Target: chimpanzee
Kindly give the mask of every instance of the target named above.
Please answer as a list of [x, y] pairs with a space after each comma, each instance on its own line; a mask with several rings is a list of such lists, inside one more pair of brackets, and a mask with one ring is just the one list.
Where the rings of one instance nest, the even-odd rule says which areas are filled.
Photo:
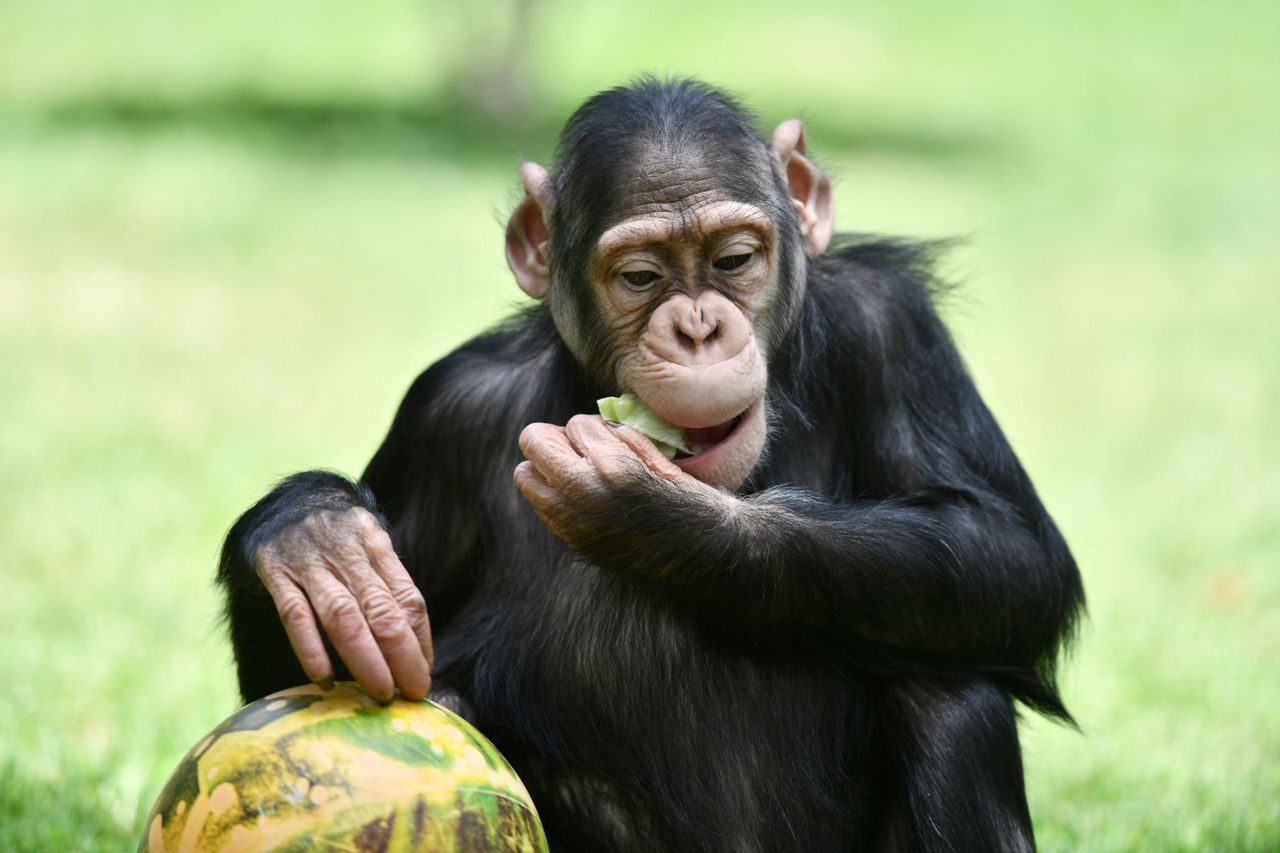
[[[219, 571], [242, 692], [248, 700], [303, 681], [353, 676], [376, 698], [434, 696], [460, 709], [505, 752], [532, 791], [555, 851], [1025, 850], [1034, 848], [1012, 701], [1069, 721], [1054, 681], [1057, 657], [1083, 606], [1082, 584], [1070, 553], [973, 384], [932, 305], [931, 244], [834, 234], [830, 182], [807, 156], [801, 123], [787, 120], [766, 141], [731, 97], [696, 81], [647, 79], [591, 97], [567, 122], [551, 172], [531, 163], [520, 168], [525, 194], [505, 232], [508, 265], [535, 306], [434, 364], [413, 383], [382, 445], [357, 483], [320, 470], [289, 477], [239, 519], [228, 534]], [[669, 461], [640, 432], [600, 419], [595, 399], [628, 391], [685, 432], [691, 452]]]

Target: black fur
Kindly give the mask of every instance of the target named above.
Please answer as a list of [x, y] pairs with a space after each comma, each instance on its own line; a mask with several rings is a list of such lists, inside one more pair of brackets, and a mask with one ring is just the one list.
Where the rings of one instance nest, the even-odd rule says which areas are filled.
[[[932, 306], [929, 247], [867, 238], [847, 238], [809, 267], [805, 292], [783, 347], [772, 356], [768, 402], [772, 413], [767, 454], [743, 488], [741, 508], [714, 514], [655, 475], [640, 491], [606, 495], [582, 508], [582, 551], [572, 552], [543, 525], [511, 484], [520, 430], [532, 421], [562, 424], [615, 390], [573, 359], [545, 307], [536, 308], [433, 365], [414, 383], [358, 487], [322, 473], [292, 477], [239, 520], [228, 536], [220, 572], [245, 699], [306, 680], [250, 564], [254, 547], [317, 504], [367, 505], [370, 492], [429, 605], [437, 650], [436, 680], [464, 697], [473, 720], [511, 760], [534, 795], [555, 850], [1032, 850], [1012, 699], [1068, 720], [1053, 679], [1060, 646], [1071, 634], [1084, 597], [1072, 557], [976, 390]], [[592, 144], [566, 135], [571, 151]]]

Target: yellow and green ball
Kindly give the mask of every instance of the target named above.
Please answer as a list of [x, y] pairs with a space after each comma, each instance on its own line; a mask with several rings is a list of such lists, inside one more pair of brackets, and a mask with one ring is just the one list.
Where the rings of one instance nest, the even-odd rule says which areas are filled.
[[227, 719], [188, 752], [169, 779], [149, 815], [139, 851], [301, 851], [321, 849], [404, 851], [546, 853], [546, 841], [529, 794], [502, 755], [466, 721], [434, 703], [401, 700], [382, 707], [352, 685], [340, 684], [328, 692], [310, 685], [281, 692], [252, 703]]

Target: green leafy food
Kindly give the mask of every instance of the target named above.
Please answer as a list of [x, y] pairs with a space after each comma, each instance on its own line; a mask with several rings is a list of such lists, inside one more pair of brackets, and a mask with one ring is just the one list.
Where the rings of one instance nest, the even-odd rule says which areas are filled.
[[630, 393], [619, 396], [602, 398], [597, 401], [599, 412], [604, 419], [630, 426], [650, 438], [658, 449], [669, 459], [674, 458], [678, 450], [688, 453], [689, 449], [685, 441], [684, 429], [669, 423], [656, 414], [635, 395]]

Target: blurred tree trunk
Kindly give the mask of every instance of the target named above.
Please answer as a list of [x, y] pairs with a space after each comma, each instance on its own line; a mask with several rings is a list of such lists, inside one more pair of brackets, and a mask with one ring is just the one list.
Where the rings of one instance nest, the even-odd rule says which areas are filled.
[[538, 0], [508, 0], [495, 4], [463, 0], [463, 16], [466, 29], [463, 58], [456, 85], [457, 96], [473, 112], [490, 123], [506, 126], [521, 126], [527, 122], [532, 112], [534, 85], [531, 58], [532, 32]]

